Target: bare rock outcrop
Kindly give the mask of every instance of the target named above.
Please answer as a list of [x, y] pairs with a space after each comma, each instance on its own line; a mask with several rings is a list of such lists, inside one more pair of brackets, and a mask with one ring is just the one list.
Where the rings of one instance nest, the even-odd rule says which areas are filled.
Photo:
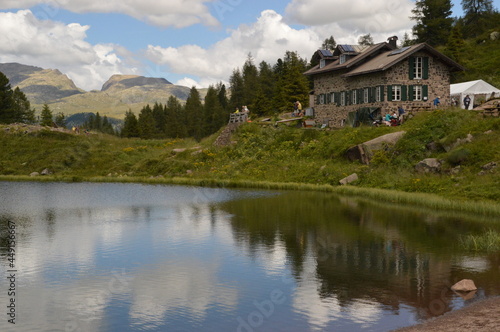
[[363, 143], [355, 146], [347, 150], [346, 157], [351, 161], [360, 161], [364, 164], [369, 164], [372, 158], [375, 151], [384, 149], [388, 147], [396, 144], [403, 136], [407, 132], [403, 131], [392, 133], [384, 135]]
[[439, 173], [441, 170], [441, 165], [442, 165], [441, 161], [435, 158], [428, 158], [421, 161], [415, 166], [415, 170], [420, 173]]
[[356, 181], [359, 179], [358, 175], [355, 173], [352, 174], [345, 178], [340, 180], [339, 183], [342, 185], [346, 185]]

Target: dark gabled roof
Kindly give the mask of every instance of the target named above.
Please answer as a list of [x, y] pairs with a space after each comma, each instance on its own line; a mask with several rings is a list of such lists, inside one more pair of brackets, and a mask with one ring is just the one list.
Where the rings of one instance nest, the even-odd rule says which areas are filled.
[[350, 77], [380, 71], [384, 71], [419, 51], [425, 51], [438, 58], [454, 70], [465, 70], [465, 68], [427, 44], [425, 42], [400, 49], [384, 52], [376, 56], [372, 59], [364, 63], [343, 75], [345, 77]]
[[[381, 43], [367, 47], [362, 47], [356, 48], [359, 53], [348, 60], [341, 64], [337, 56], [334, 61], [321, 69], [318, 65], [310, 69], [303, 74], [308, 75], [313, 75], [321, 73], [343, 69], [352, 67], [359, 63], [365, 59], [376, 54], [382, 50], [392, 50], [392, 48], [389, 44], [384, 42], [385, 43]], [[341, 54], [343, 51], [339, 50], [341, 46], [339, 45], [333, 54]]]
[[317, 51], [320, 52], [321, 56], [326, 57], [332, 57], [333, 55], [333, 54], [330, 50], [326, 49], [321, 49]]
[[465, 68], [427, 44], [422, 43], [399, 49], [395, 49], [389, 44], [385, 42], [373, 45], [365, 49], [360, 53], [342, 64], [337, 60], [329, 64], [322, 68], [316, 66], [305, 72], [304, 75], [314, 75], [344, 69], [348, 71], [342, 76], [349, 77], [381, 71], [384, 71], [407, 58], [411, 55], [422, 50], [438, 58], [454, 70], [465, 70]]
[[313, 58], [316, 59], [318, 61], [322, 59], [330, 61], [337, 59], [339, 57], [334, 57], [331, 51], [329, 50], [321, 49], [319, 49], [314, 53]]

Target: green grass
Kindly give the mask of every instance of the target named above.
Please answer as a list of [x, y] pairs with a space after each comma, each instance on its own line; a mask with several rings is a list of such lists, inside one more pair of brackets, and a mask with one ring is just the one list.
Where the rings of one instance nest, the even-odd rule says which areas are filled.
[[496, 252], [500, 251], [500, 233], [493, 230], [489, 230], [483, 234], [479, 235], [473, 235], [461, 236], [460, 240], [461, 247], [469, 251], [484, 252]]
[[[189, 140], [153, 140], [123, 139], [102, 134], [82, 135], [45, 131], [30, 133], [7, 133], [0, 125], [0, 180], [11, 180], [108, 181], [157, 183], [295, 190], [319, 190], [417, 206], [490, 215], [500, 215], [500, 168], [484, 172], [481, 166], [493, 161], [500, 162], [500, 118], [483, 118], [474, 111], [454, 110], [441, 110], [419, 114], [400, 127], [363, 128], [347, 128], [329, 131], [268, 126], [249, 123], [240, 127], [231, 139], [237, 143], [220, 149], [213, 146], [216, 134], [200, 142]], [[406, 135], [395, 145], [377, 153], [370, 166], [347, 161], [345, 151], [352, 146], [385, 134], [405, 129]], [[416, 162], [431, 157], [444, 160], [441, 174], [417, 174], [414, 169]], [[359, 181], [349, 186], [339, 186], [339, 180], [352, 173], [358, 173]], [[30, 178], [29, 173], [40, 172], [46, 167], [55, 173], [51, 177]], [[458, 138], [465, 138], [469, 133], [473, 136], [473, 142], [449, 149]], [[425, 146], [434, 141], [439, 148], [430, 152]], [[451, 170], [458, 165], [461, 170], [456, 174]], [[173, 149], [186, 148], [184, 152], [173, 152]]]

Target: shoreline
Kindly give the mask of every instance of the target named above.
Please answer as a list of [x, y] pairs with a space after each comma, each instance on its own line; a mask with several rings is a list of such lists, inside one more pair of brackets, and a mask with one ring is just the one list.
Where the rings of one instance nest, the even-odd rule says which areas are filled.
[[483, 332], [500, 331], [500, 296], [494, 296], [471, 304], [457, 310], [452, 311], [438, 317], [433, 318], [419, 324], [394, 330], [392, 332], [467, 332], [471, 331], [476, 332]]
[[199, 178], [175, 177], [170, 178], [166, 177], [96, 177], [62, 176], [40, 176], [36, 177], [22, 176], [0, 175], [0, 181], [13, 182], [63, 182], [76, 183], [80, 182], [101, 183], [130, 183], [160, 185], [186, 185], [206, 187], [259, 189], [270, 190], [299, 190], [325, 192], [371, 200], [374, 199], [378, 201], [383, 200], [387, 203], [407, 205], [414, 207], [426, 208], [437, 210], [494, 217], [500, 216], [500, 204], [489, 202], [471, 201], [445, 198], [436, 194], [414, 193], [386, 189], [359, 187], [349, 185], [343, 186], [336, 186], [325, 184], [314, 184], [287, 182], [263, 182], [244, 180], [205, 179]]
[[500, 217], [500, 203], [447, 198], [434, 194], [414, 192], [406, 192], [394, 190], [347, 185], [343, 186], [335, 186], [327, 184], [313, 184], [289, 182], [264, 182], [244, 180], [209, 179], [186, 177], [105, 177], [58, 176], [45, 175], [36, 177], [13, 175], [0, 175], [0, 181], [11, 182], [61, 182], [76, 183], [80, 182], [101, 183], [131, 183], [157, 185], [179, 185], [226, 188], [239, 188], [273, 190], [299, 190], [323, 192], [349, 196], [367, 200], [385, 201], [386, 204], [405, 205], [416, 208], [426, 208], [439, 211], [446, 211], [450, 213], [467, 214], [488, 217]]

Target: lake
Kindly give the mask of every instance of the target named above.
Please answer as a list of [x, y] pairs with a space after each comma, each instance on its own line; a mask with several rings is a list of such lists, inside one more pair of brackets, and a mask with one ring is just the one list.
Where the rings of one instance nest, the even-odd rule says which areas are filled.
[[[385, 202], [373, 202], [318, 192], [269, 191], [158, 185], [98, 183], [20, 183], [0, 182], [0, 306], [3, 310], [0, 322], [0, 331], [239, 331], [385, 331], [414, 324], [458, 308], [486, 297], [500, 295], [500, 253], [476, 254], [465, 252], [459, 245], [460, 236], [467, 234], [480, 234], [489, 229], [500, 231], [500, 226], [476, 216], [454, 215], [395, 205]], [[464, 278], [474, 280], [479, 290], [465, 298], [449, 290], [452, 284]]]

